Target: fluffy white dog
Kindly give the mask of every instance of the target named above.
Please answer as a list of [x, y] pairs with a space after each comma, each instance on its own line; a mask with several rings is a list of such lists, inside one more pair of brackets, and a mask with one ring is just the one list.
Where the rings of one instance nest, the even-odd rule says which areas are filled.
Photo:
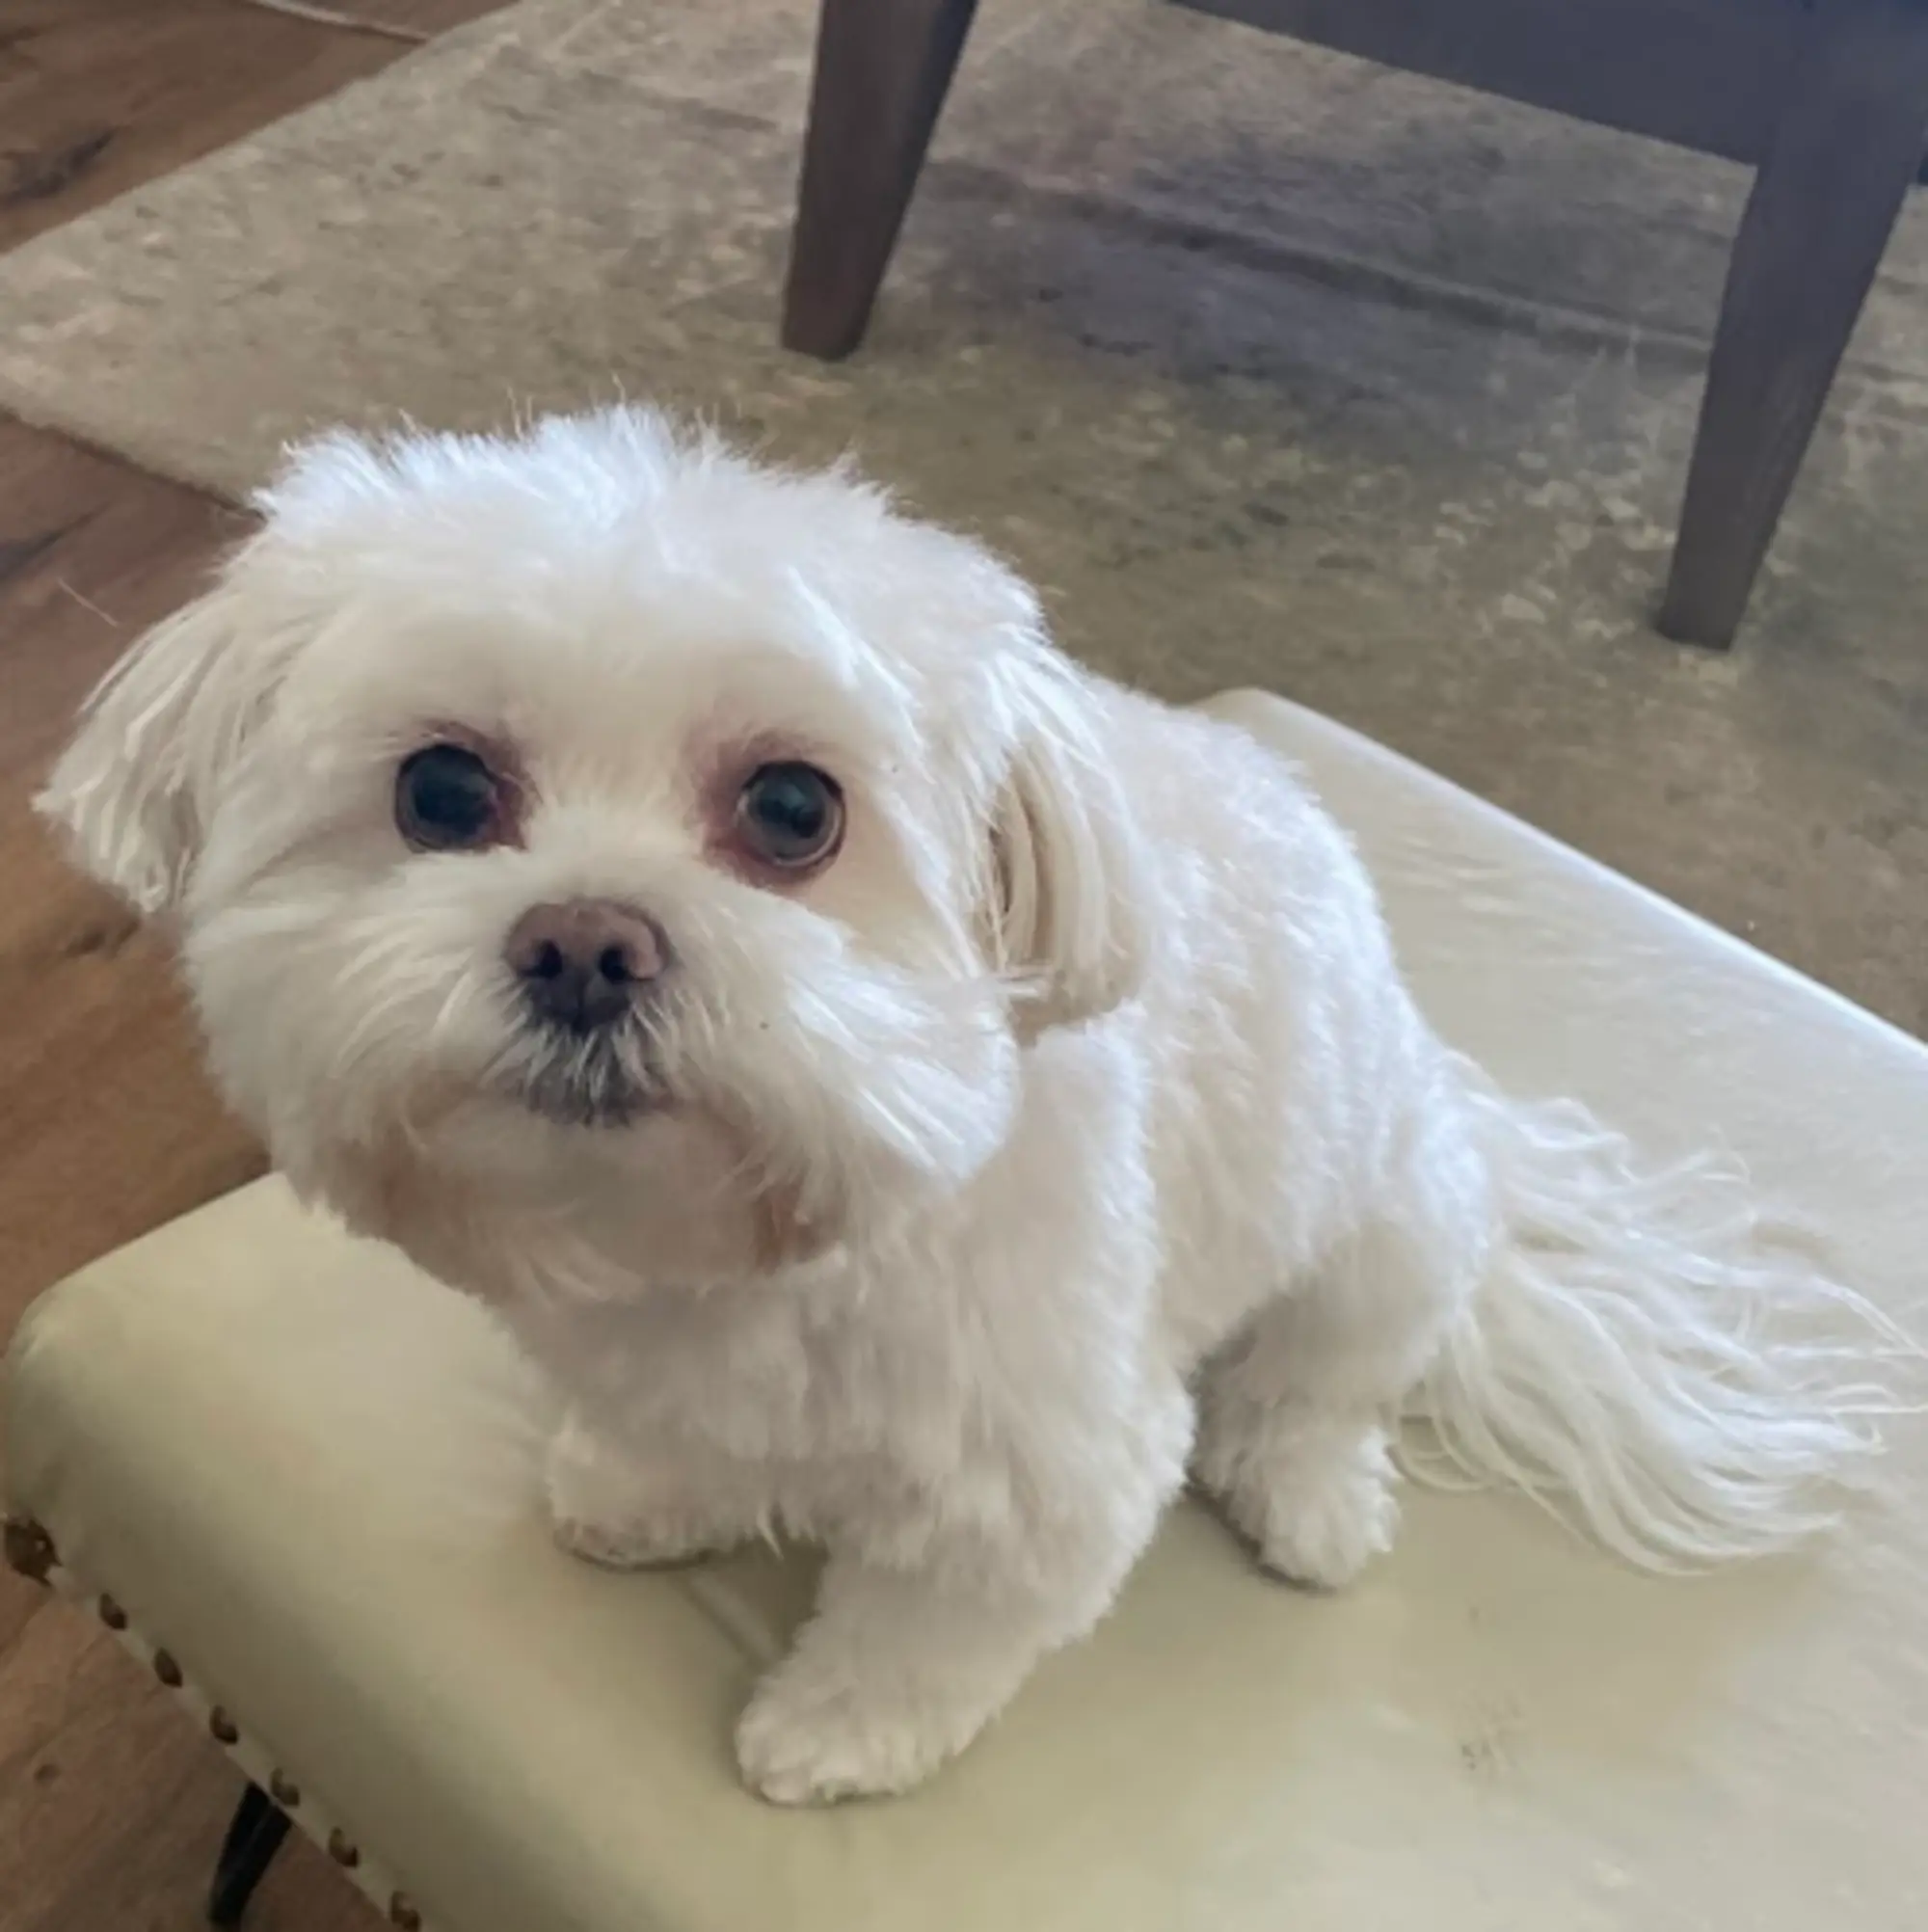
[[773, 474], [640, 411], [547, 421], [517, 438], [326, 439], [297, 454], [213, 590], [147, 638], [102, 690], [42, 801], [95, 873], [174, 921], [221, 1084], [300, 1191], [499, 1310], [569, 1399], [549, 1475], [558, 1534], [578, 1552], [616, 1565], [679, 1561], [779, 1529], [828, 1547], [818, 1610], [740, 1721], [743, 1774], [781, 1802], [905, 1789], [970, 1742], [1043, 1656], [1100, 1620], [1188, 1473], [1281, 1576], [1338, 1586], [1386, 1544], [1395, 1523], [1391, 1432], [1404, 1415], [1465, 1469], [1562, 1498], [1625, 1555], [1666, 1566], [1775, 1548], [1826, 1517], [1825, 1483], [1870, 1445], [1838, 1354], [1759, 1340], [1770, 1303], [1807, 1314], [1847, 1299], [1803, 1264], [1755, 1252], [1749, 1211], [1710, 1174], [1643, 1174], [1577, 1110], [1515, 1105], [1437, 1041], [1407, 997], [1361, 864], [1292, 770], [1240, 733], [1102, 684], [1054, 652], [1029, 588], [973, 543], [907, 520], [844, 474]]

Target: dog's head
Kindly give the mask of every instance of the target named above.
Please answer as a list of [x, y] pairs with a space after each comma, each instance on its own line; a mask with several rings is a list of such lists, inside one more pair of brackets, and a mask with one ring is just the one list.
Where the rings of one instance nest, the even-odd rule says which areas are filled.
[[206, 596], [148, 635], [101, 689], [41, 801], [91, 869], [147, 912], [174, 918], [219, 1079], [298, 1186], [357, 1211], [399, 1163], [421, 1187], [514, 1188], [634, 1202], [652, 1231], [644, 1274], [766, 1268], [854, 1238], [977, 1173], [1009, 1131], [1026, 1040], [1128, 998], [1143, 966], [1130, 805], [1102, 749], [1101, 698], [1048, 644], [1030, 590], [974, 544], [906, 520], [845, 476], [770, 473], [639, 412], [547, 421], [520, 439], [322, 440], [260, 499], [265, 523]]

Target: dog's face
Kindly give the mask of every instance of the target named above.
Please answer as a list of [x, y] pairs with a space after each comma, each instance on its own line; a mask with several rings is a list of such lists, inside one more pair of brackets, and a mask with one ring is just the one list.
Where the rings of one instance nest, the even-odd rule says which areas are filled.
[[297, 1185], [388, 1233], [378, 1203], [517, 1195], [561, 1214], [588, 1200], [645, 1230], [636, 1279], [763, 1271], [870, 1234], [919, 1201], [963, 1185], [993, 1156], [1011, 1123], [1025, 1041], [1038, 1028], [1100, 1012], [1130, 993], [1140, 966], [1129, 806], [1098, 748], [1089, 688], [1047, 646], [1029, 591], [973, 545], [903, 520], [844, 477], [768, 474], [637, 412], [547, 422], [516, 442], [431, 438], [377, 447], [337, 437], [306, 450], [261, 503], [267, 522], [206, 597], [150, 635], [102, 690], [42, 800], [91, 868], [146, 909], [174, 917], [218, 1077]]

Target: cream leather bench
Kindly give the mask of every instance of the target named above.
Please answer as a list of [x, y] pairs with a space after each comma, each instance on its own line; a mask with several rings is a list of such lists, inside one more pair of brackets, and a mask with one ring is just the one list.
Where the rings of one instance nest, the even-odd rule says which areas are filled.
[[[1928, 1452], [1919, 1427], [1898, 1426], [1894, 1496], [1823, 1557], [1692, 1582], [1631, 1575], [1515, 1498], [1415, 1495], [1400, 1547], [1352, 1595], [1322, 1600], [1264, 1582], [1215, 1523], [1182, 1509], [1097, 1638], [1052, 1662], [967, 1760], [911, 1800], [809, 1814], [768, 1810], [737, 1787], [728, 1748], [734, 1715], [807, 1596], [800, 1561], [757, 1554], [674, 1574], [609, 1576], [549, 1544], [529, 1455], [540, 1403], [486, 1317], [392, 1258], [310, 1221], [267, 1181], [112, 1255], [43, 1299], [7, 1366], [9, 1551], [116, 1630], [257, 1785], [229, 1846], [230, 1913], [286, 1813], [320, 1839], [395, 1924], [486, 1932], [1599, 1932], [1599, 1928], [1897, 1932], [1928, 1925]], [[1826, 1221], [1849, 1275], [1901, 1317], [1919, 1317], [1928, 1252], [1928, 1052], [1882, 1024], [1383, 750], [1279, 701], [1245, 694], [1221, 706], [1302, 761], [1375, 864], [1419, 993], [1444, 1031], [1519, 1089], [1580, 1093], [1661, 1151], [1725, 1138], [1765, 1188]]]

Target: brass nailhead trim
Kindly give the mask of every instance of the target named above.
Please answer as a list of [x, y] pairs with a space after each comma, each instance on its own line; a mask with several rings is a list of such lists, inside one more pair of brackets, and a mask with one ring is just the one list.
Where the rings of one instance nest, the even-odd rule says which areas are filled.
[[7, 1563], [17, 1572], [32, 1581], [45, 1584], [51, 1570], [59, 1562], [57, 1549], [49, 1533], [32, 1518], [9, 1516], [4, 1524], [4, 1535], [0, 1539]]
[[405, 1893], [397, 1892], [391, 1897], [388, 1913], [390, 1923], [402, 1932], [420, 1932], [422, 1920], [418, 1910]]
[[[30, 1580], [44, 1583], [60, 1558], [49, 1532], [28, 1517], [9, 1516], [0, 1532], [0, 1547], [10, 1568]], [[401, 1892], [394, 1893], [389, 1904], [389, 1921], [402, 1932], [418, 1932], [422, 1922], [417, 1908]], [[179, 1689], [185, 1680], [179, 1664], [168, 1650], [157, 1648], [152, 1654], [152, 1669], [157, 1680], [170, 1689]], [[338, 1829], [331, 1831], [327, 1848], [331, 1859], [345, 1868], [353, 1869], [361, 1864], [359, 1848]], [[284, 1811], [300, 1806], [300, 1788], [278, 1770], [270, 1778], [269, 1794]], [[208, 1731], [222, 1744], [231, 1746], [239, 1741], [239, 1730], [226, 1711], [217, 1705], [209, 1714]], [[111, 1596], [102, 1594], [97, 1600], [97, 1613], [104, 1626], [119, 1633], [128, 1627], [127, 1614]]]

